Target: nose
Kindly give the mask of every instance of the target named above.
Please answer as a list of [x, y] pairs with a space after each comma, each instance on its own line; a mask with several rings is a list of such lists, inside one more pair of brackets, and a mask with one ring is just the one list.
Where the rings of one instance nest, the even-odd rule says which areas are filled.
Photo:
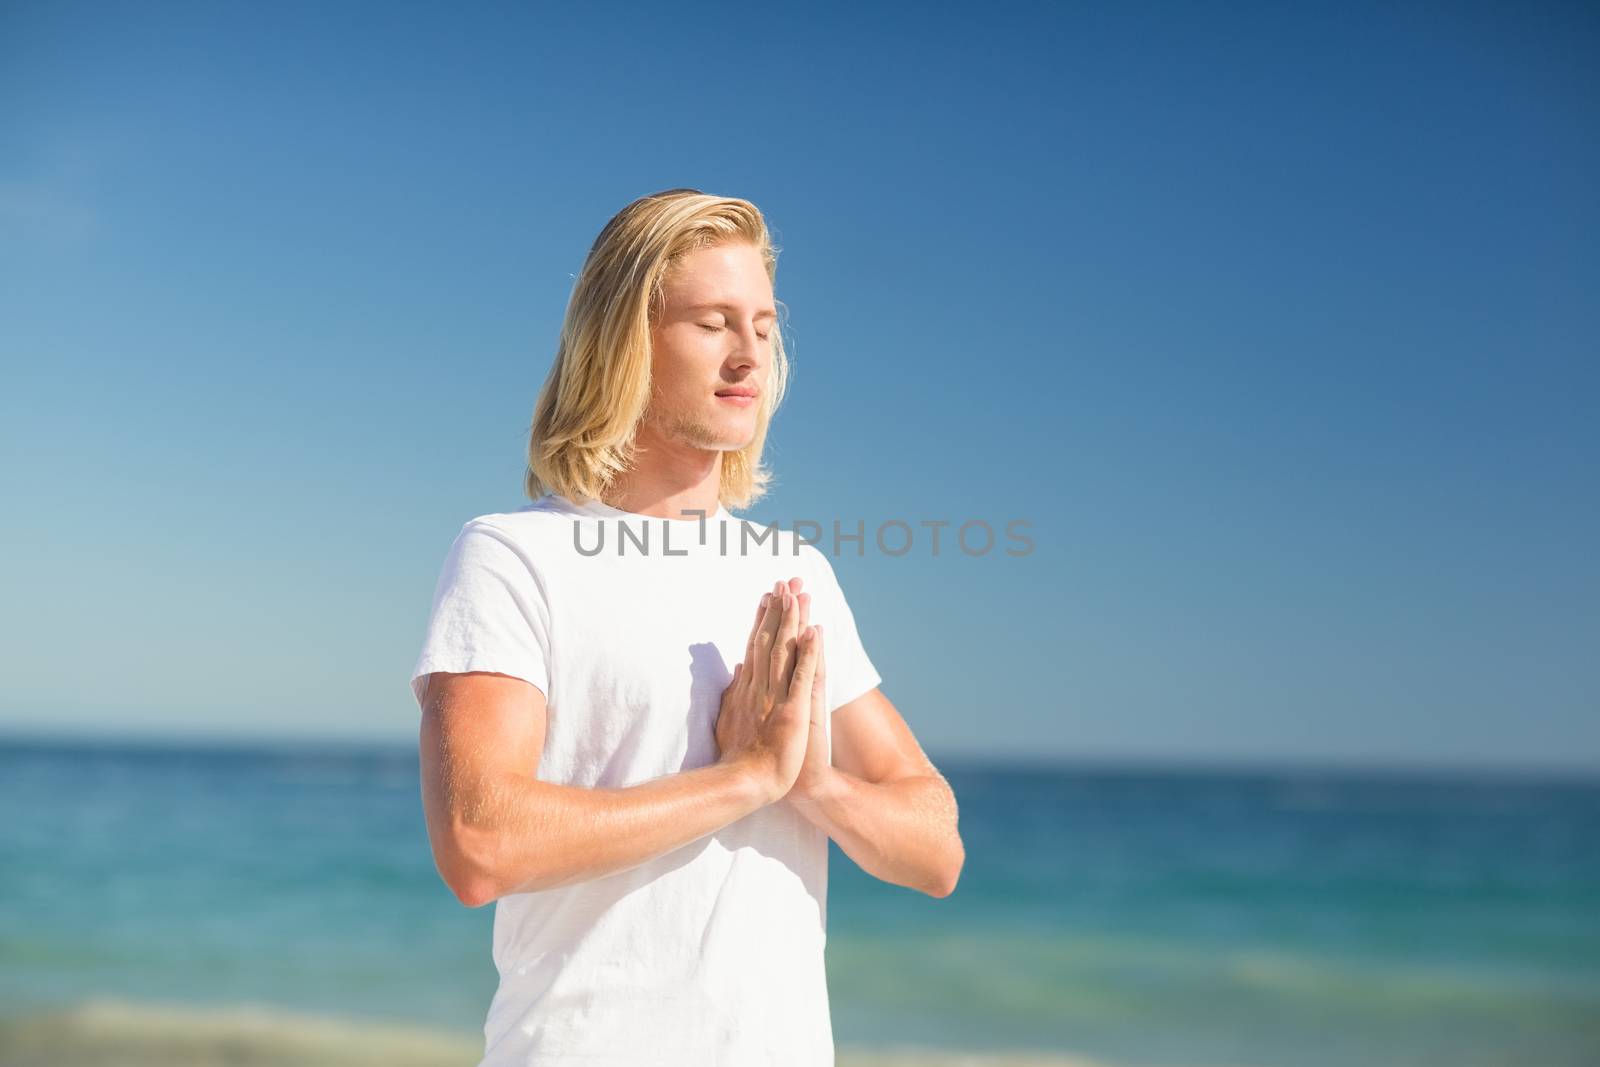
[[759, 369], [770, 356], [772, 343], [771, 338], [764, 340], [759, 337], [756, 326], [747, 323], [739, 332], [740, 342], [730, 357], [731, 365], [736, 368], [743, 368], [747, 367]]

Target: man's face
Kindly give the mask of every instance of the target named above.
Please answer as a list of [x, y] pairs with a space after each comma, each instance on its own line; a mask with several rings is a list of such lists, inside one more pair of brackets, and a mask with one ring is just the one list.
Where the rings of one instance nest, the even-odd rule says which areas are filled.
[[669, 440], [708, 450], [738, 450], [753, 441], [772, 363], [773, 337], [777, 324], [772, 288], [759, 252], [753, 245], [740, 241], [699, 249], [685, 256], [663, 280], [664, 307], [659, 320], [651, 326], [653, 391], [644, 422]]

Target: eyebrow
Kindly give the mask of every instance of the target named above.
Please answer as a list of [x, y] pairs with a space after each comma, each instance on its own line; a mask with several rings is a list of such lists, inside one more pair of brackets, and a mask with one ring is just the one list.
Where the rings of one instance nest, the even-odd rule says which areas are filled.
[[[718, 310], [734, 312], [738, 310], [737, 306], [729, 303], [701, 303], [688, 306], [688, 310], [694, 311], [699, 310]], [[757, 313], [754, 317], [758, 319], [767, 318], [776, 318], [775, 309], [769, 308]]]

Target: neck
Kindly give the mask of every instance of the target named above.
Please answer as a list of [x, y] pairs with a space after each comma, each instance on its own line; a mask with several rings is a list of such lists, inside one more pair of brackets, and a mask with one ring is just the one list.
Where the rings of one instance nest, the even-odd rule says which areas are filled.
[[684, 511], [699, 511], [710, 517], [719, 507], [721, 459], [722, 453], [663, 438], [642, 425], [636, 443], [634, 466], [615, 480], [603, 502], [631, 513], [671, 519], [685, 518]]

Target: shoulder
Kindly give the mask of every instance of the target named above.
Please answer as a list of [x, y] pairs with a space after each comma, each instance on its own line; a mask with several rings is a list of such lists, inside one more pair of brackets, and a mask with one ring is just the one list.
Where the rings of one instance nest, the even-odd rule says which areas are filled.
[[838, 590], [838, 580], [829, 557], [813, 544], [802, 539], [798, 541], [798, 551], [797, 555], [804, 572], [812, 584], [819, 584]]
[[533, 575], [540, 583], [547, 564], [564, 551], [570, 552], [572, 544], [569, 516], [538, 505], [531, 506], [514, 510], [482, 513], [465, 520], [456, 533], [449, 553], [450, 561], [457, 570], [489, 570], [508, 575]]
[[831, 565], [824, 554], [813, 544], [807, 541], [799, 539], [797, 535], [792, 535], [795, 539], [798, 556], [804, 560], [811, 567], [828, 567], [831, 571]]
[[462, 524], [460, 535], [499, 539], [512, 546], [538, 554], [559, 544], [570, 544], [573, 514], [550, 502], [547, 497], [513, 510], [484, 513], [468, 519]]
[[547, 495], [518, 508], [476, 515], [466, 521], [464, 525], [480, 524], [512, 531], [536, 529], [546, 525], [556, 524], [572, 515], [569, 509], [563, 508], [555, 497]]

